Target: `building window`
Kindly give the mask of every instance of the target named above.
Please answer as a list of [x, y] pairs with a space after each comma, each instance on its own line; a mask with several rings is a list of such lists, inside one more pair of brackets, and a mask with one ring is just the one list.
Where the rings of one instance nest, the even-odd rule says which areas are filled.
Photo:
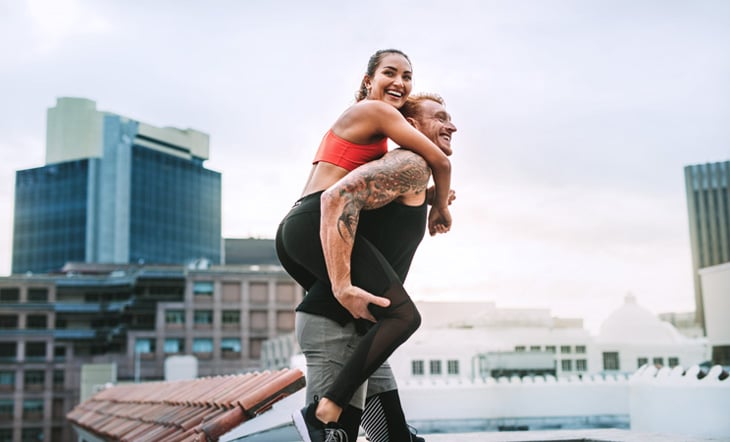
[[677, 357], [669, 357], [668, 360], [668, 366], [671, 368], [675, 367], [679, 365], [679, 358]]
[[[0, 399], [0, 420], [7, 422], [12, 420], [14, 412], [14, 401], [11, 399]], [[12, 437], [6, 440], [11, 441]]]
[[15, 389], [15, 371], [7, 370], [0, 370], [0, 391], [11, 391]]
[[556, 346], [546, 346], [545, 349], [546, 352], [551, 353], [556, 353]]
[[654, 357], [653, 360], [653, 364], [657, 367], [663, 367], [664, 365], [664, 361], [663, 357]]
[[297, 288], [298, 286], [292, 283], [276, 283], [276, 299], [277, 303], [283, 304], [292, 305], [296, 302]]
[[[64, 401], [62, 398], [54, 398], [52, 402], [52, 419], [65, 419]], [[51, 439], [54, 440], [60, 440], [58, 439]]]
[[[41, 428], [22, 428], [22, 435], [21, 442], [35, 442], [44, 440], [43, 429]], [[42, 416], [42, 409], [40, 415]]]
[[523, 352], [527, 349], [526, 348], [525, 346], [515, 346], [515, 352]]
[[185, 312], [182, 310], [166, 310], [165, 315], [165, 320], [166, 324], [171, 325], [181, 325], [185, 323]]
[[567, 359], [563, 359], [562, 361], [561, 359], [561, 370], [564, 372], [568, 372], [572, 371], [572, 360]]
[[155, 353], [155, 340], [148, 338], [138, 338], [135, 343], [135, 353], [141, 353], [139, 354], [148, 353]]
[[441, 369], [441, 361], [439, 360], [431, 360], [430, 363], [430, 374], [433, 375], [440, 375], [442, 374]]
[[29, 400], [23, 400], [23, 420], [39, 420], [43, 418], [43, 400]]
[[575, 353], [580, 354], [585, 354], [586, 352], [586, 346], [582, 345], [576, 345], [575, 349]]
[[[264, 339], [258, 338], [251, 338], [249, 341], [249, 357], [253, 359], [257, 359], [261, 357], [262, 350]], [[241, 357], [236, 353], [227, 352], [229, 353], [223, 353], [225, 358], [227, 354], [229, 354], [228, 358], [236, 358]]]
[[53, 371], [53, 385], [55, 389], [63, 389], [65, 385], [65, 373], [63, 370], [57, 369]]
[[213, 348], [213, 340], [210, 338], [194, 338], [193, 341], [193, 346], [192, 351], [202, 357], [208, 357], [212, 356]]
[[241, 349], [241, 342], [239, 338], [223, 338], [221, 341], [221, 349], [223, 356], [236, 357], [240, 357]]
[[44, 288], [32, 288], [28, 290], [28, 302], [33, 303], [44, 303], [48, 302], [48, 289]]
[[644, 357], [639, 357], [637, 360], [637, 368], [639, 368], [647, 364], [648, 364], [648, 358]]
[[249, 296], [251, 304], [268, 304], [268, 283], [256, 282], [252, 282], [249, 286]]
[[28, 315], [26, 321], [26, 329], [47, 329], [47, 315]]
[[287, 332], [294, 330], [295, 320], [295, 315], [293, 311], [280, 311], [276, 313], [277, 329], [278, 331]]
[[530, 346], [530, 351], [533, 352], [537, 352], [541, 351], [541, 346]]
[[222, 301], [232, 303], [240, 303], [241, 299], [241, 287], [240, 283], [222, 283]]
[[173, 354], [184, 353], [184, 339], [176, 338], [167, 338], [164, 342], [164, 353], [169, 354]]
[[46, 342], [26, 342], [26, 346], [25, 351], [26, 360], [33, 361], [38, 361], [45, 360], [46, 356]]
[[0, 288], [0, 303], [18, 303], [20, 299], [20, 292], [18, 288]]
[[212, 281], [195, 281], [193, 285], [193, 294], [196, 296], [212, 296], [214, 289], [214, 285]]
[[459, 375], [459, 361], [457, 360], [448, 360], [447, 362], [447, 366], [448, 374], [451, 375]]
[[618, 352], [603, 352], [603, 369], [607, 371], [619, 370], [620, 369]]
[[64, 361], [66, 356], [66, 347], [64, 346], [55, 346], [54, 349], [54, 360], [57, 361]]
[[587, 360], [583, 359], [578, 359], [574, 362], [576, 362], [576, 371], [583, 372], [587, 371]]
[[412, 375], [416, 376], [420, 376], [424, 375], [424, 361], [422, 360], [413, 360], [412, 363]]
[[267, 312], [263, 311], [252, 311], [250, 314], [250, 326], [251, 330], [258, 330], [256, 331], [266, 330], [268, 322], [267, 317]]
[[212, 326], [213, 320], [213, 314], [212, 310], [194, 310], [194, 324], [197, 326], [209, 327]]
[[571, 347], [569, 346], [561, 346], [560, 348], [560, 352], [563, 354], [570, 354], [571, 352]]
[[236, 328], [240, 327], [240, 322], [241, 312], [238, 310], [222, 310], [222, 326], [229, 328]]
[[26, 390], [41, 390], [44, 388], [45, 376], [45, 372], [42, 370], [26, 370], [24, 374], [24, 385]]
[[4, 361], [11, 362], [16, 360], [17, 356], [17, 344], [14, 342], [0, 342], [0, 361]]
[[18, 325], [18, 315], [0, 315], [0, 329], [17, 329]]

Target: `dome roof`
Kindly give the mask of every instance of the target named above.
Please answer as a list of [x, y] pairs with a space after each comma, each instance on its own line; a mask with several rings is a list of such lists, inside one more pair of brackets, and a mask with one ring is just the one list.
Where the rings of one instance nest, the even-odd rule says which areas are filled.
[[597, 341], [616, 343], [635, 343], [670, 344], [680, 342], [684, 340], [682, 336], [673, 325], [663, 321], [646, 309], [637, 304], [635, 296], [628, 294], [625, 298], [624, 304], [608, 316], [601, 326], [597, 337]]

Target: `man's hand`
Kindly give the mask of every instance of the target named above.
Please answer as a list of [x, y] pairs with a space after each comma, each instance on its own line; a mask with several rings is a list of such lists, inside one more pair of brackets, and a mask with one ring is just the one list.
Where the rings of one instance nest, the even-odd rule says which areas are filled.
[[390, 300], [386, 298], [376, 296], [356, 286], [349, 285], [343, 289], [333, 290], [335, 297], [342, 306], [356, 319], [362, 318], [373, 322], [377, 322], [368, 309], [368, 304], [371, 303], [381, 307], [388, 307], [390, 304]]
[[432, 206], [428, 216], [428, 226], [430, 235], [433, 236], [438, 233], [445, 233], [449, 231], [451, 226], [452, 220], [448, 207]]

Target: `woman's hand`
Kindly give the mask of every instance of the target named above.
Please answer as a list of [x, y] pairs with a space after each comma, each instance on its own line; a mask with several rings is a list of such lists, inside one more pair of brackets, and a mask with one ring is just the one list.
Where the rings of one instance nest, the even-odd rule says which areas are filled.
[[388, 307], [390, 304], [390, 300], [386, 298], [376, 296], [356, 286], [350, 285], [341, 289], [333, 290], [335, 297], [340, 304], [356, 319], [362, 318], [372, 322], [376, 322], [375, 318], [368, 309], [368, 305], [371, 303], [381, 307]]
[[438, 233], [445, 233], [449, 231], [451, 226], [452, 220], [448, 206], [439, 207], [441, 206], [432, 206], [428, 216], [428, 226], [430, 235], [433, 236]]
[[[427, 203], [432, 206], [435, 195], [435, 186], [431, 186], [427, 188]], [[448, 197], [448, 204], [451, 205], [454, 200], [456, 199], [455, 192], [453, 189], [450, 189]]]

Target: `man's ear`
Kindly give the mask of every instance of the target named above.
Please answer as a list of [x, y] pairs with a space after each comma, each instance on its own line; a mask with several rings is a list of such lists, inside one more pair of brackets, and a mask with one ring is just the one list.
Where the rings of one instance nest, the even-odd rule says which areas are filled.
[[418, 122], [415, 118], [411, 117], [407, 117], [406, 119], [410, 125], [411, 124], [414, 128], [418, 129]]

